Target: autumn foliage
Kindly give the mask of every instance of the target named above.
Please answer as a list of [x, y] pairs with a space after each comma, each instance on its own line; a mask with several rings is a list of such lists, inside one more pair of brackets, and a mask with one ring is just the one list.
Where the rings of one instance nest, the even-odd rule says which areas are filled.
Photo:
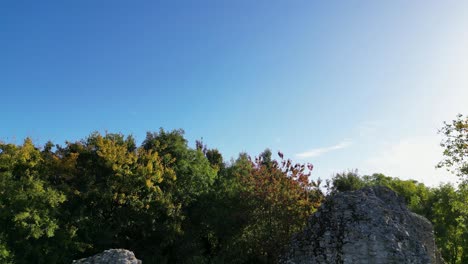
[[280, 160], [273, 160], [269, 149], [253, 160], [243, 153], [237, 160], [227, 163], [218, 151], [199, 144], [193, 149], [188, 146], [181, 130], [169, 131], [150, 132], [139, 147], [131, 136], [93, 133], [84, 140], [58, 145], [49, 142], [42, 147], [34, 145], [29, 138], [21, 145], [0, 142], [0, 225], [5, 228], [0, 230], [0, 263], [69, 263], [73, 260], [110, 248], [128, 248], [146, 263], [274, 263], [293, 235], [304, 226], [309, 215], [316, 210], [323, 198], [318, 182], [311, 180], [312, 165], [294, 164], [279, 152]]

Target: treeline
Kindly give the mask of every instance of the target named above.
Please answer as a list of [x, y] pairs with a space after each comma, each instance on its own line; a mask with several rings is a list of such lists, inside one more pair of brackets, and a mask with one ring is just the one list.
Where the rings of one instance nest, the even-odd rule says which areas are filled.
[[403, 197], [411, 210], [428, 218], [434, 225], [436, 242], [447, 263], [468, 263], [468, 119], [460, 115], [456, 119], [444, 126], [441, 131], [445, 138], [442, 143], [444, 158], [437, 166], [446, 168], [462, 178], [458, 187], [446, 184], [431, 188], [412, 180], [402, 180], [379, 174], [360, 176], [357, 172], [339, 173], [323, 187], [320, 180], [311, 180], [312, 164], [295, 164], [278, 152], [279, 159], [273, 159], [271, 151], [267, 150], [254, 159], [241, 153], [236, 160], [226, 162], [218, 150], [208, 148], [197, 140], [195, 148], [189, 147], [182, 130], [149, 133], [139, 147], [132, 136], [93, 133], [84, 140], [58, 145], [49, 142], [43, 146], [35, 146], [29, 138], [21, 145], [0, 142], [0, 263], [67, 263], [112, 248], [125, 248], [133, 251], [145, 263], [275, 263], [288, 245], [293, 234], [303, 229], [309, 216], [315, 211], [326, 197], [322, 190], [332, 193], [358, 189], [365, 186], [382, 185], [389, 187]]
[[386, 186], [393, 190], [400, 196], [404, 198], [409, 209], [412, 211], [425, 217], [433, 223], [434, 231], [437, 245], [445, 261], [452, 264], [464, 263], [468, 263], [468, 184], [464, 182], [459, 184], [457, 188], [450, 184], [442, 184], [435, 188], [431, 188], [414, 180], [403, 180], [386, 176], [382, 174], [377, 174], [360, 176], [356, 171], [352, 172], [338, 173], [328, 184], [328, 189], [331, 193], [356, 190], [368, 186]]
[[317, 209], [324, 197], [316, 182], [310, 180], [311, 165], [297, 164], [285, 159], [273, 160], [271, 151], [267, 150], [254, 159], [242, 153], [235, 161], [227, 163], [217, 149], [209, 149], [199, 141], [194, 149], [188, 146], [181, 130], [166, 132], [148, 133], [140, 147], [130, 135], [93, 133], [86, 139], [76, 142], [67, 142], [63, 147], [49, 142], [42, 147], [36, 147], [30, 139], [26, 139], [22, 145], [0, 143], [0, 253], [0, 263], [70, 263], [74, 259], [85, 257], [109, 248], [124, 248], [132, 250], [145, 263], [274, 263], [289, 241], [291, 236], [303, 228], [309, 215]]

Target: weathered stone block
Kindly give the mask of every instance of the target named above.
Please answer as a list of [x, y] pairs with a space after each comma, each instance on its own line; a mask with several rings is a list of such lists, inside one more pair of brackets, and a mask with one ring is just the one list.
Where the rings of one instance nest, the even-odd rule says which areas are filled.
[[410, 263], [415, 264], [438, 263], [444, 263], [439, 254], [435, 244], [432, 225], [427, 219], [409, 211], [406, 207], [404, 200], [391, 190], [384, 187], [369, 187], [357, 191], [340, 193], [328, 198], [327, 200], [311, 218], [306, 229], [293, 238], [289, 252], [282, 258], [281, 262], [290, 264], [309, 263], [347, 263], [351, 264], [374, 263]]

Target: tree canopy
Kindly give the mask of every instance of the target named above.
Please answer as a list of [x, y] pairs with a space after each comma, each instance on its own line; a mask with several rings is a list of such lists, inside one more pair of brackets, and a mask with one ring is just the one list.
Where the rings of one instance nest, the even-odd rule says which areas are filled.
[[35, 146], [29, 138], [21, 145], [0, 143], [0, 223], [4, 228], [0, 232], [0, 263], [65, 263], [110, 248], [126, 248], [134, 251], [139, 258], [149, 263], [237, 263], [256, 262], [265, 263], [275, 261], [288, 242], [292, 234], [304, 226], [307, 218], [319, 205], [323, 196], [316, 183], [312, 181], [306, 165], [294, 164], [289, 160], [274, 161], [270, 152], [266, 151], [253, 159], [242, 153], [237, 160], [231, 164], [225, 163], [219, 150], [202, 147], [190, 148], [182, 130], [166, 131], [162, 129], [148, 134], [139, 147], [132, 136], [110, 133], [102, 134], [95, 132], [82, 140], [59, 145], [48, 142], [42, 147]]
[[[137, 144], [134, 138], [117, 133], [92, 133], [84, 139], [59, 145], [49, 142], [39, 147], [28, 138], [20, 145], [0, 142], [0, 226], [0, 263], [66, 263], [111, 248], [125, 248], [133, 251], [146, 263], [276, 263], [292, 236], [304, 228], [308, 219], [326, 198], [320, 179], [313, 179], [312, 164], [295, 163], [278, 151], [278, 160], [268, 148], [255, 158], [241, 152], [235, 161], [226, 162], [218, 149], [208, 147], [198, 140], [194, 148], [189, 146], [182, 130], [167, 131], [161, 129], [156, 132], [148, 132], [141, 144]], [[326, 185], [329, 194], [360, 189], [366, 186], [382, 185], [391, 188], [406, 201], [409, 209], [428, 218], [434, 226], [437, 245], [446, 261], [455, 264], [468, 262], [468, 118], [459, 115], [454, 121], [445, 124], [441, 131], [444, 136], [442, 143], [444, 158], [437, 166], [446, 168], [464, 179], [459, 186], [444, 184], [437, 187], [428, 187], [414, 180], [404, 180], [379, 173], [359, 175], [357, 170], [336, 174]]]

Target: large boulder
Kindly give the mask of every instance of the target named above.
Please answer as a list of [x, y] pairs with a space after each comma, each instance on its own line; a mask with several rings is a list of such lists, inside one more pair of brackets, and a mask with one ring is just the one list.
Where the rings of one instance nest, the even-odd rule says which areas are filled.
[[409, 211], [406, 207], [404, 200], [391, 190], [385, 187], [369, 187], [356, 191], [339, 193], [329, 198], [311, 218], [305, 230], [294, 237], [289, 250], [282, 260], [283, 263], [357, 263], [361, 264], [370, 263], [410, 263], [415, 264], [438, 263], [444, 263], [439, 254], [435, 244], [432, 225], [427, 219]]
[[76, 264], [140, 264], [143, 262], [136, 258], [133, 252], [123, 249], [110, 249], [103, 252], [90, 257], [78, 260], [75, 260], [71, 263]]

